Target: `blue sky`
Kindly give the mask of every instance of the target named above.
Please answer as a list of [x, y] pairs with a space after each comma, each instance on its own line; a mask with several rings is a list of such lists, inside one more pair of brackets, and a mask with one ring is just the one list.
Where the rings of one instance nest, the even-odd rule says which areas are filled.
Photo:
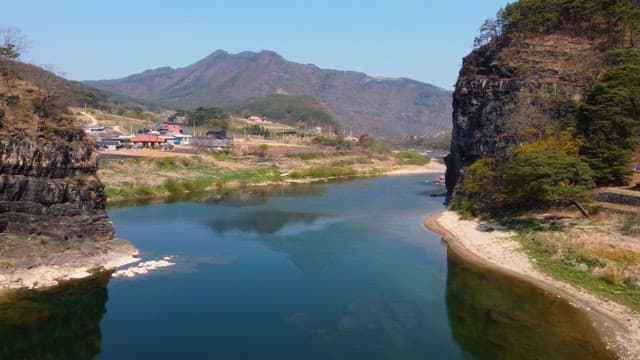
[[30, 50], [22, 59], [40, 65], [50, 65], [70, 79], [80, 80], [116, 78], [149, 69], [163, 66], [180, 67], [188, 65], [218, 49], [231, 52], [273, 50], [290, 60], [301, 63], [312, 63], [322, 68], [360, 71], [374, 76], [405, 77], [427, 82], [449, 89], [453, 87], [463, 56], [470, 51], [473, 40], [481, 23], [506, 4], [508, 0], [450, 0], [446, 1], [416, 0], [376, 1], [335, 0], [314, 1], [288, 0], [164, 1], [160, 0], [50, 1], [21, 0], [4, 3], [0, 15], [0, 27], [17, 26], [30, 41]]

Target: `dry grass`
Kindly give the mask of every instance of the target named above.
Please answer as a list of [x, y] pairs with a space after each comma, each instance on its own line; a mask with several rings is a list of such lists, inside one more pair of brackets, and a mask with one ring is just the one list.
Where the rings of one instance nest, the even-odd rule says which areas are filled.
[[532, 240], [539, 246], [552, 254], [554, 259], [571, 264], [582, 271], [589, 272], [596, 277], [600, 277], [614, 284], [640, 284], [640, 236], [629, 231], [640, 223], [640, 213], [634, 216], [607, 212], [603, 212], [590, 219], [582, 219], [570, 213], [564, 213], [550, 226], [564, 231], [543, 231], [530, 234]]

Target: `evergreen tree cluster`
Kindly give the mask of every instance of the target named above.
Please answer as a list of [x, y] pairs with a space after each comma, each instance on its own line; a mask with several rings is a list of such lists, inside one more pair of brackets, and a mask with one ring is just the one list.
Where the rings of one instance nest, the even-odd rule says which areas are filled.
[[591, 39], [605, 39], [604, 45], [607, 47], [634, 46], [634, 39], [639, 31], [640, 7], [640, 1], [636, 0], [519, 0], [508, 5], [499, 11], [495, 19], [489, 19], [480, 27], [480, 34], [474, 42], [476, 46], [481, 46], [503, 34], [537, 34], [560, 33], [577, 36], [585, 36]]
[[229, 115], [224, 112], [221, 108], [213, 107], [199, 107], [192, 111], [180, 110], [173, 116], [186, 116], [187, 125], [192, 126], [207, 126], [224, 130], [229, 129]]
[[595, 180], [598, 185], [622, 185], [627, 183], [631, 174], [631, 162], [633, 153], [640, 140], [640, 50], [634, 48], [614, 51], [611, 55], [617, 65], [605, 73], [594, 87], [588, 91], [586, 101], [577, 107], [577, 135], [584, 140], [579, 151], [593, 171]]

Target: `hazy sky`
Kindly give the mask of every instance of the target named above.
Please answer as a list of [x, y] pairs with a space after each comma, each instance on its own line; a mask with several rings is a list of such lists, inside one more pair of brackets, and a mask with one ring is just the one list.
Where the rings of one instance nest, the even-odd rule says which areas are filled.
[[179, 67], [189, 65], [219, 48], [230, 52], [274, 50], [289, 60], [301, 63], [312, 63], [322, 68], [360, 71], [374, 76], [405, 77], [427, 82], [449, 89], [453, 87], [463, 56], [470, 51], [473, 40], [481, 23], [506, 4], [508, 0], [390, 0], [386, 1], [368, 0], [321, 0], [229, 0], [221, 1], [103, 0], [52, 1], [20, 0], [4, 2], [0, 16], [0, 27], [19, 27], [30, 42], [30, 50], [22, 59], [40, 65], [51, 65], [68, 78], [78, 80], [117, 78], [148, 69], [164, 66]]

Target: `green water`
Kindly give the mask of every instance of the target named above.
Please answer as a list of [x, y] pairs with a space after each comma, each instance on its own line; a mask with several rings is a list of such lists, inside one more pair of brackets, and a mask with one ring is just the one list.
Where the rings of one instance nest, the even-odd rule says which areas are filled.
[[448, 253], [440, 238], [422, 227], [424, 215], [441, 210], [441, 199], [427, 196], [443, 190], [427, 182], [425, 177], [375, 179], [255, 190], [169, 203], [114, 209], [110, 213], [119, 234], [140, 248], [145, 261], [171, 255], [177, 265], [134, 279], [96, 279], [43, 293], [26, 293], [0, 305], [0, 358], [7, 359], [355, 359], [572, 359], [611, 358], [586, 318], [563, 301], [518, 281], [467, 266]]

